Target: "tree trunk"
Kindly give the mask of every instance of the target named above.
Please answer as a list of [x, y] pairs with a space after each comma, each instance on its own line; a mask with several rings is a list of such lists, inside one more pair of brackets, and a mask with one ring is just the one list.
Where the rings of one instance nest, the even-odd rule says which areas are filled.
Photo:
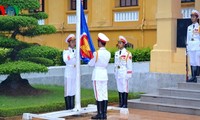
[[0, 95], [6, 95], [17, 96], [32, 95], [36, 95], [42, 92], [40, 91], [42, 90], [38, 90], [34, 88], [29, 84], [28, 80], [24, 79], [22, 79], [20, 74], [10, 74], [0, 85]]
[[18, 33], [19, 35], [20, 32], [18, 27], [13, 33], [12, 32], [11, 38], [15, 39]]

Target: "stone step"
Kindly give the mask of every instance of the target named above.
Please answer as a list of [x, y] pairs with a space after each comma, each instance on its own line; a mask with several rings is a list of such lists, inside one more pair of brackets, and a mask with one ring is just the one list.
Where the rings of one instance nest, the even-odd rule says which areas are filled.
[[184, 97], [191, 98], [195, 98], [200, 99], [200, 91], [198, 90], [189, 90], [185, 89], [171, 88], [162, 88], [160, 89], [159, 90], [159, 95], [169, 96]]
[[200, 115], [200, 108], [196, 107], [187, 106], [177, 105], [165, 104], [161, 103], [147, 102], [140, 101], [139, 99], [135, 100], [129, 100], [128, 103], [128, 107], [131, 108], [140, 109], [151, 110], [158, 111], [167, 112], [178, 113], [185, 114], [196, 115]]
[[184, 82], [186, 83], [178, 83], [178, 87], [179, 89], [183, 89], [196, 90], [200, 90], [200, 83], [188, 83]]
[[145, 95], [141, 95], [141, 99], [139, 99], [143, 102], [150, 102], [161, 103], [165, 104], [180, 105], [189, 106], [200, 107], [200, 99], [192, 98], [179, 97], [171, 96], [167, 96], [152, 94], [143, 94]]

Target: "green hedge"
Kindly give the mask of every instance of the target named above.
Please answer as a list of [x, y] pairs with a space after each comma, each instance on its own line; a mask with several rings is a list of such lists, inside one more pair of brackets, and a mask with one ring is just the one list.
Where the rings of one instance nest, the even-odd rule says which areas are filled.
[[33, 62], [39, 64], [41, 64], [47, 66], [53, 66], [54, 65], [54, 61], [46, 58], [38, 57], [29, 57], [31, 58], [26, 58], [21, 60]]
[[21, 61], [17, 61], [15, 62], [8, 62], [4, 64], [1, 64], [0, 66], [1, 70], [0, 68], [0, 74], [9, 74], [24, 73], [39, 72], [46, 72], [48, 71], [47, 67], [42, 65], [30, 62]]
[[[151, 49], [149, 48], [144, 48], [136, 49], [128, 48], [126, 49], [132, 53], [132, 61], [135, 62], [150, 61], [150, 55]], [[110, 63], [114, 63], [114, 56], [116, 51], [118, 51], [118, 49], [116, 48], [107, 48], [107, 49], [111, 54], [111, 58], [109, 62]], [[62, 59], [62, 56], [61, 56], [60, 55], [60, 59], [57, 59], [59, 64], [56, 65], [65, 65], [65, 64]], [[61, 52], [60, 50], [61, 53], [60, 54], [62, 55], [62, 50]]]
[[128, 48], [128, 49], [132, 54], [132, 58], [133, 62], [149, 61], [150, 61], [150, 55], [151, 49], [149, 48], [133, 49]]
[[[128, 48], [126, 49], [132, 53], [132, 61], [135, 62], [150, 61], [150, 55], [151, 49], [149, 48], [144, 48], [136, 49]], [[108, 51], [110, 51], [111, 55], [110, 63], [113, 63], [114, 62], [114, 58], [115, 52], [119, 49], [115, 48], [109, 48]]]

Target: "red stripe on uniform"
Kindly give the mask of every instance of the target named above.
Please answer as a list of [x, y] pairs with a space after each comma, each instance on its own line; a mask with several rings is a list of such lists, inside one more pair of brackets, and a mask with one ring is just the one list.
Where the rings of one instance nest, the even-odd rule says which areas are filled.
[[67, 56], [68, 60], [70, 60], [70, 56]]
[[127, 71], [128, 74], [132, 73], [132, 71]]
[[94, 85], [95, 93], [97, 101], [98, 101], [98, 95], [96, 87], [96, 81], [94, 81]]

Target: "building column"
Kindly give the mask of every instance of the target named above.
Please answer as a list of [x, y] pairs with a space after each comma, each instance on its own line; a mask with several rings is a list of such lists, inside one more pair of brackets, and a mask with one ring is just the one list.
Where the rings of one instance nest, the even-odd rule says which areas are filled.
[[176, 51], [176, 39], [177, 31], [176, 33], [177, 27], [177, 18], [181, 18], [181, 4], [180, 0], [157, 0], [157, 17], [156, 15], [157, 21], [157, 42], [154, 46], [152, 51], [151, 54], [150, 71], [153, 72], [168, 73], [172, 73], [172, 66], [174, 54]]
[[199, 11], [200, 11], [200, 0], [195, 0], [195, 9]]

